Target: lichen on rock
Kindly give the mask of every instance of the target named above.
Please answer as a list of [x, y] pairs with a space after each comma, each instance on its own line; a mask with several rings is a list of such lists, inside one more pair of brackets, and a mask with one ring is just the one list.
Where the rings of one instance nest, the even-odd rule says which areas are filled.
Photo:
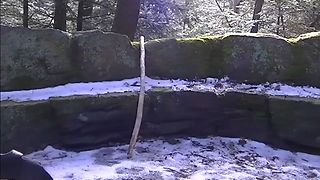
[[50, 86], [68, 82], [72, 73], [69, 55], [69, 35], [61, 31], [52, 29], [32, 30], [25, 28], [1, 26], [1, 90], [28, 89]]
[[137, 52], [132, 45], [130, 41], [126, 36], [114, 33], [104, 33], [100, 31], [87, 31], [83, 32], [78, 32], [73, 35], [72, 40], [72, 62], [77, 70], [77, 76], [78, 80], [86, 82], [91, 81], [114, 80], [119, 80], [133, 77], [138, 76], [139, 72], [139, 67], [137, 55]]

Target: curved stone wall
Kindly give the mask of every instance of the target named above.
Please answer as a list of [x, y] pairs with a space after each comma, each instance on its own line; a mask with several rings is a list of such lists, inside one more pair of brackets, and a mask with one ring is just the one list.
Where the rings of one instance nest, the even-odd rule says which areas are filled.
[[[163, 136], [205, 136], [210, 135], [219, 136], [248, 138], [264, 142], [274, 146], [288, 149], [293, 148], [292, 144], [312, 148], [320, 149], [320, 134], [319, 130], [320, 124], [320, 99], [306, 98], [269, 97], [261, 95], [238, 93], [228, 93], [222, 96], [217, 95], [211, 92], [195, 92], [149, 91], [146, 95], [142, 127], [140, 134], [143, 138]], [[120, 143], [125, 143], [129, 142], [135, 119], [138, 93], [112, 93], [103, 95], [91, 96], [72, 96], [60, 98], [53, 98], [44, 101], [26, 102], [19, 102], [5, 101], [1, 103], [1, 151], [7, 151], [13, 148], [25, 152], [29, 152], [46, 147], [49, 144], [57, 147], [75, 150], [85, 150]]]
[[[287, 147], [289, 143], [320, 150], [320, 99], [312, 97], [299, 97], [273, 96], [235, 92], [220, 96], [211, 92], [180, 92], [151, 90], [147, 92], [145, 104], [144, 118], [141, 133], [143, 137], [192, 135], [197, 136], [211, 135], [250, 138], [281, 147]], [[227, 76], [234, 82], [255, 84], [273, 82], [320, 87], [320, 32], [315, 32], [292, 39], [285, 39], [275, 35], [259, 34], [237, 34], [209, 37], [182, 39], [160, 39], [146, 42], [146, 70], [149, 77], [157, 79], [187, 79], [192, 80], [213, 77], [221, 78]], [[79, 32], [72, 35], [56, 30], [33, 30], [22, 28], [1, 26], [1, 92], [49, 87], [75, 82], [86, 82], [120, 80], [139, 76], [139, 44], [131, 41], [125, 36], [113, 33], [105, 33], [98, 31]], [[1, 100], [1, 151], [7, 151], [13, 148], [25, 152], [30, 152], [49, 145], [76, 150], [90, 149], [110, 144], [129, 141], [135, 118], [137, 99], [137, 92], [120, 92], [102, 95], [88, 96], [72, 96], [61, 98], [56, 97], [45, 100], [18, 102]]]
[[[280, 82], [299, 85], [307, 85], [320, 87], [320, 32], [306, 34], [294, 39], [285, 39], [275, 35], [259, 34], [234, 34], [221, 36], [184, 39], [163, 39], [146, 42], [146, 68], [148, 77], [171, 79], [169, 78], [196, 79], [210, 77], [222, 77], [227, 76], [239, 82], [259, 83], [272, 82]], [[22, 28], [1, 26], [1, 91], [7, 91], [48, 87], [74, 82], [85, 82], [115, 80], [139, 76], [139, 44], [131, 43], [126, 36], [113, 33], [105, 33], [98, 31], [79, 32], [71, 35], [61, 31], [49, 29], [45, 30], [33, 30]]]

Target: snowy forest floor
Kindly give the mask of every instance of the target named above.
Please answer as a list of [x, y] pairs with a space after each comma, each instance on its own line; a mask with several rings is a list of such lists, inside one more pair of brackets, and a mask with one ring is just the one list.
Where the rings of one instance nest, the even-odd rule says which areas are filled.
[[26, 157], [40, 163], [51, 175], [56, 180], [122, 180], [127, 179], [134, 180], [138, 179], [155, 180], [192, 179], [196, 180], [213, 179], [261, 180], [276, 179], [286, 179], [290, 180], [299, 179], [320, 179], [320, 156], [271, 148], [265, 144], [245, 139], [217, 137], [208, 137], [203, 139], [195, 138], [163, 139], [151, 139], [137, 143], [136, 153], [133, 159], [127, 159], [127, 155], [128, 145], [101, 148], [95, 150], [79, 152], [71, 152], [55, 149], [49, 146], [43, 150], [26, 155]]

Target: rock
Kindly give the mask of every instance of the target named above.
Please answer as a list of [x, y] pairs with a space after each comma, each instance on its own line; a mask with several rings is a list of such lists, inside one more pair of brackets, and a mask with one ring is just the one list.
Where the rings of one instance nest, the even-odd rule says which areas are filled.
[[52, 86], [68, 83], [71, 79], [72, 74], [69, 48], [70, 47], [69, 40], [69, 36], [67, 33], [57, 30], [50, 29], [32, 30], [26, 28], [1, 26], [1, 91], [17, 90], [22, 89], [31, 89]]
[[105, 33], [98, 31], [78, 32], [72, 36], [62, 31], [51, 29], [33, 30], [20, 27], [11, 27], [1, 26], [1, 90], [4, 91], [40, 88], [65, 84], [71, 82], [82, 82], [112, 80], [120, 80], [126, 78], [138, 77], [139, 73], [138, 49], [132, 45], [130, 41], [126, 36], [114, 33]]
[[[116, 143], [128, 143], [131, 135], [136, 115], [137, 97], [137, 93], [116, 93], [96, 96], [79, 96], [59, 98], [53, 98], [47, 101], [34, 103], [26, 102], [17, 103], [7, 102], [1, 104], [1, 116], [2, 120], [1, 129], [3, 129], [1, 136], [2, 142], [10, 142], [5, 144], [4, 149], [17, 148], [17, 146], [27, 148], [23, 151], [34, 150], [45, 145], [42, 143], [54, 144], [56, 146], [73, 150], [86, 150], [109, 145]], [[258, 95], [250, 95], [238, 93], [229, 93], [224, 96], [218, 96], [212, 93], [180, 92], [148, 92], [145, 100], [144, 109], [144, 114], [140, 134], [143, 138], [164, 136], [168, 137], [191, 136], [205, 136], [212, 135], [249, 138], [265, 142], [277, 144], [278, 138], [275, 138], [270, 130], [267, 104], [266, 97]]]
[[[149, 77], [164, 79], [199, 79], [211, 77], [220, 78], [227, 76], [232, 80], [251, 83], [279, 82], [300, 85], [309, 85], [320, 87], [320, 54], [319, 50], [320, 32], [315, 32], [291, 39], [286, 39], [275, 35], [261, 34], [231, 34], [223, 36], [215, 36], [198, 38], [153, 40], [146, 42], [146, 73]], [[126, 36], [114, 33], [104, 33], [100, 31], [90, 31], [78, 32], [71, 36], [61, 31], [52, 29], [32, 30], [26, 28], [1, 26], [1, 87], [2, 91], [40, 88], [65, 84], [71, 82], [92, 82], [97, 81], [120, 80], [139, 76], [139, 43], [131, 43]]]
[[146, 74], [151, 77], [157, 78], [192, 79], [196, 79], [210, 77], [222, 77], [225, 75], [223, 69], [224, 65], [222, 48], [219, 40], [220, 36], [215, 37], [196, 38], [182, 39], [167, 39], [153, 40], [146, 42]]
[[100, 81], [111, 80], [121, 80], [126, 78], [130, 78], [139, 76], [140, 69], [139, 71], [138, 51], [134, 49], [130, 41], [126, 36], [110, 32], [108, 33], [104, 33], [100, 31], [86, 31], [82, 32], [78, 32], [72, 36], [72, 61], [74, 65], [77, 69], [77, 79], [82, 82]]
[[266, 98], [263, 96], [242, 94], [240, 93], [228, 93], [224, 96], [218, 96], [212, 93], [180, 92], [173, 92], [171, 93], [149, 93], [147, 103], [148, 104], [145, 108], [145, 114], [144, 118], [146, 120], [141, 132], [142, 135], [156, 137], [160, 135], [166, 135], [174, 136], [178, 135], [193, 136], [202, 136], [213, 135], [233, 137], [245, 137], [270, 143], [272, 142], [272, 134], [269, 130]]
[[112, 144], [113, 143], [128, 143], [133, 129], [136, 112], [137, 96], [133, 93], [117, 93], [113, 95], [88, 96], [74, 97], [61, 98], [53, 100], [50, 103], [53, 109], [55, 109], [59, 130], [62, 134], [61, 143], [63, 147], [75, 150], [84, 150], [91, 149], [94, 147], [100, 147]]
[[183, 39], [169, 39], [151, 40], [146, 43], [146, 67], [147, 75], [154, 78], [166, 79], [170, 78], [179, 79], [197, 79], [211, 77], [216, 77], [220, 78], [226, 76], [230, 77], [231, 80], [256, 84], [268, 82], [279, 82], [298, 85], [311, 85], [319, 87], [320, 51], [319, 45], [320, 33], [309, 33], [298, 38], [286, 39], [276, 35], [268, 34], [230, 34], [223, 36], [218, 36]]
[[[159, 89], [146, 95], [141, 133], [142, 137], [175, 136], [202, 136], [213, 135], [249, 138], [280, 146], [287, 141], [319, 149], [320, 137], [317, 127], [319, 127], [319, 99], [305, 98], [282, 99], [278, 97], [267, 98], [261, 95], [251, 95], [239, 93], [228, 93], [222, 97], [211, 93], [181, 92], [163, 92]], [[257, 34], [237, 34], [221, 36], [183, 39], [171, 39], [153, 40], [146, 43], [146, 68], [148, 77], [160, 78], [197, 79], [201, 78], [230, 76], [231, 80], [252, 83], [279, 82], [320, 87], [320, 67], [319, 44], [320, 32], [307, 34], [293, 39], [285, 39], [275, 35]], [[5, 91], [46, 87], [72, 82], [83, 82], [115, 80], [139, 76], [138, 43], [131, 43], [127, 37], [119, 34], [96, 31], [78, 32], [71, 37], [66, 33], [56, 30], [32, 30], [24, 28], [12, 28], [1, 26], [1, 90]], [[1, 141], [6, 146], [1, 146], [1, 152], [13, 149], [29, 152], [50, 144], [75, 150], [96, 148], [110, 144], [128, 142], [130, 138], [136, 114], [137, 93], [112, 93], [112, 94], [93, 96], [73, 96], [42, 101], [17, 103], [5, 101], [1, 102]], [[223, 84], [218, 84], [217, 89]]]
[[58, 129], [55, 120], [56, 119], [54, 111], [50, 106], [49, 102], [44, 102], [40, 101], [38, 102], [27, 102], [23, 103], [5, 102], [1, 102], [1, 152], [6, 152], [15, 149], [24, 153], [28, 153], [38, 149], [43, 149], [49, 144], [55, 145], [59, 143], [60, 139]]
[[320, 134], [319, 128], [320, 126], [320, 99], [306, 98], [296, 98], [274, 97], [270, 97], [270, 110], [272, 117], [271, 121], [273, 129], [278, 135], [280, 137], [288, 141], [298, 144], [315, 148], [320, 148], [320, 140], [319, 142]]
[[1, 142], [5, 144], [0, 150], [5, 152], [9, 150], [14, 149], [27, 153], [43, 148], [47, 145], [52, 145], [56, 147], [70, 148], [76, 150], [81, 150], [99, 146], [100, 147], [111, 143], [122, 142], [126, 142], [130, 137], [132, 131], [135, 118], [137, 97], [132, 94], [120, 94], [116, 95], [98, 96], [81, 96], [61, 98], [54, 98], [46, 101], [26, 102], [17, 103], [15, 102], [1, 102]]
[[226, 35], [223, 39], [223, 43], [224, 59], [226, 66], [225, 68], [226, 70], [225, 74], [231, 78], [229, 79], [235, 80], [239, 82], [246, 82], [255, 84], [259, 83], [272, 82], [282, 82], [282, 80], [281, 73], [286, 70], [287, 67], [293, 59], [293, 55], [291, 51], [291, 46], [285, 39], [275, 35], [270, 35], [262, 34], [264, 35], [254, 34], [232, 34]]
[[[218, 96], [212, 93], [188, 92], [155, 92], [149, 91], [146, 96], [144, 107], [144, 113], [140, 133], [143, 138], [192, 136], [201, 137], [210, 135], [215, 136], [238, 137], [256, 140], [278, 147], [294, 150], [299, 145], [315, 148], [319, 148], [320, 136], [318, 129], [319, 125], [319, 99], [282, 99], [274, 97], [269, 99], [265, 96], [239, 93], [228, 93], [222, 96]], [[129, 143], [135, 119], [138, 93], [112, 93], [98, 96], [76, 96], [55, 98], [45, 101], [15, 103], [11, 102], [1, 102], [1, 142], [3, 142], [2, 151], [7, 151], [11, 149], [17, 149], [24, 152], [28, 152], [36, 150], [50, 144], [57, 147], [75, 150], [87, 150], [119, 143]], [[296, 146], [292, 146], [286, 142], [294, 142]], [[300, 152], [307, 149], [299, 148]]]
[[304, 34], [294, 39], [290, 39], [292, 45], [292, 49], [294, 56], [294, 62], [291, 63], [295, 65], [286, 71], [286, 75], [288, 79], [292, 79], [291, 81], [297, 84], [309, 85], [310, 86], [320, 87], [320, 80], [319, 82], [320, 76], [320, 32], [314, 32], [312, 33]]
[[237, 34], [225, 36], [222, 43], [224, 47], [224, 51], [226, 66], [226, 73], [231, 79], [243, 82], [253, 83], [278, 82], [297, 85], [310, 85], [320, 87], [320, 37], [320, 33], [309, 33], [297, 38], [287, 39], [274, 35], [269, 35], [263, 34], [259, 35], [245, 34]]

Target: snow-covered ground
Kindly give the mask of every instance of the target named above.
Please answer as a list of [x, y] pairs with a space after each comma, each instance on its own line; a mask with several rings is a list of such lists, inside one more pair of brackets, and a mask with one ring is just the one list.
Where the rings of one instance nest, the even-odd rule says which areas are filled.
[[[227, 78], [220, 79], [212, 78], [208, 78], [198, 81], [172, 80], [157, 80], [149, 78], [146, 78], [146, 89], [147, 91], [159, 89], [173, 91], [185, 91], [208, 92], [212, 92], [217, 94], [221, 94], [229, 92], [239, 92], [253, 94], [263, 94], [271, 96], [287, 96], [320, 98], [320, 89], [306, 86], [291, 86], [278, 83], [254, 85], [239, 83], [233, 83]], [[10, 100], [19, 102], [24, 101], [29, 101], [44, 100], [53, 97], [62, 97], [74, 95], [92, 95], [112, 93], [131, 92], [138, 92], [140, 87], [139, 78], [134, 78], [132, 79], [127, 79], [120, 81], [93, 82], [89, 83], [72, 83], [60, 86], [40, 89], [5, 92], [1, 92], [1, 101]]]
[[129, 179], [134, 180], [139, 179], [160, 180], [189, 179], [193, 180], [216, 179], [234, 179], [238, 180], [277, 179], [299, 180], [310, 179], [320, 179], [320, 156], [301, 153], [295, 153], [278, 149], [274, 149], [262, 143], [257, 142], [244, 139], [215, 137], [209, 137], [202, 139], [195, 138], [173, 139], [153, 139], [137, 143], [136, 153], [133, 159], [127, 159], [127, 155], [128, 145], [109, 147], [89, 151], [79, 152], [69, 152], [55, 149], [49, 146], [43, 150], [26, 155], [26, 157], [40, 163], [52, 176], [56, 180], [95, 180], [114, 179], [118, 180]]

